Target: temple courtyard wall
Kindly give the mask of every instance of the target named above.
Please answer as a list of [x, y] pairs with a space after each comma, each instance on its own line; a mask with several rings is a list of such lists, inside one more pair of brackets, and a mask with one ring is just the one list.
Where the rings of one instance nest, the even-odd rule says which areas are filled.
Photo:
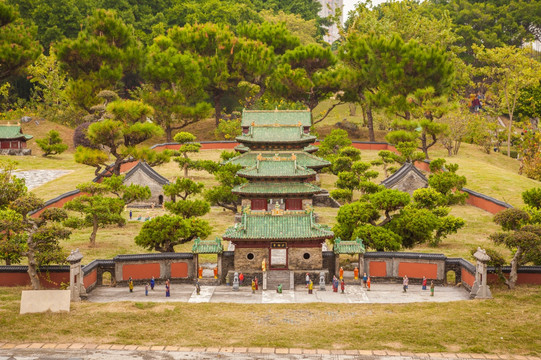
[[[104, 274], [108, 273], [112, 285], [125, 285], [130, 276], [138, 284], [145, 284], [153, 275], [159, 284], [169, 278], [174, 283], [193, 283], [197, 275], [194, 255], [190, 253], [163, 253], [156, 254], [120, 255], [111, 260], [96, 260], [83, 267], [83, 283], [88, 292], [104, 284]], [[411, 284], [420, 283], [423, 275], [439, 284], [447, 284], [447, 275], [452, 272], [457, 283], [468, 289], [472, 287], [475, 277], [475, 266], [463, 258], [448, 258], [441, 254], [428, 254], [397, 252], [367, 252], [364, 256], [364, 267], [362, 272], [367, 272], [373, 283], [399, 283], [403, 275], [408, 275]], [[304, 282], [303, 274], [309, 271], [317, 286], [320, 272], [325, 272], [327, 285], [333, 275], [337, 275], [339, 269], [335, 268], [336, 255], [329, 251], [320, 252], [322, 267], [318, 269], [290, 269], [294, 276], [296, 286]], [[40, 268], [40, 278], [43, 288], [60, 288], [63, 283], [69, 283], [69, 266], [49, 266]], [[26, 266], [0, 266], [0, 286], [29, 286], [30, 282]], [[523, 266], [518, 269], [518, 284], [526, 284], [541, 285], [541, 266]], [[227, 283], [227, 276], [236, 268], [234, 251], [226, 251], [221, 255], [222, 269], [220, 283]], [[261, 261], [254, 261], [253, 271], [245, 271], [245, 283], [256, 277], [262, 283]], [[494, 283], [499, 280], [493, 268], [488, 267], [488, 283]], [[509, 276], [510, 267], [503, 267], [504, 276]], [[264, 251], [268, 254], [266, 247]]]

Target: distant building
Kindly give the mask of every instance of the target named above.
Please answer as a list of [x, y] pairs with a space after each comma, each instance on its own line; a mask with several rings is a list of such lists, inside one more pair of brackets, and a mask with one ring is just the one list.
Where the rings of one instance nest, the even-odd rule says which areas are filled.
[[23, 134], [21, 128], [20, 124], [0, 124], [0, 155], [31, 155], [31, 150], [27, 148], [26, 141], [32, 139], [34, 136]]
[[[343, 9], [343, 0], [317, 0], [321, 3], [322, 7], [321, 11], [319, 13], [319, 17], [326, 18], [330, 16], [334, 16], [336, 12], [336, 9]], [[327, 28], [328, 34], [324, 36], [324, 40], [330, 44], [339, 39], [339, 34], [337, 26], [334, 24]], [[340, 23], [343, 23], [343, 13], [340, 17]]]

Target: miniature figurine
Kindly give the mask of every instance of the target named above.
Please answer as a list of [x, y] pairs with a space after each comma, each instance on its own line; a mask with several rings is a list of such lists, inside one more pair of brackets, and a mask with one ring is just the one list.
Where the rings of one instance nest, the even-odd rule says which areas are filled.
[[242, 286], [243, 284], [244, 277], [243, 273], [240, 273], [239, 278], [240, 284], [238, 285]]
[[362, 281], [364, 286], [366, 287], [367, 285], [366, 286], [367, 280], [367, 274], [365, 273], [364, 272]]
[[371, 281], [369, 276], [368, 275], [366, 284], [367, 286], [367, 291], [370, 291]]
[[214, 279], [218, 279], [218, 268], [217, 265], [214, 269]]
[[406, 274], [403, 279], [403, 292], [406, 293], [408, 288], [409, 280]]
[[130, 210], [129, 215], [130, 220], [132, 220], [132, 210]]
[[129, 291], [130, 293], [133, 292], [134, 286], [134, 284], [132, 279], [130, 276], [128, 283], [129, 287]]
[[427, 290], [427, 280], [425, 276], [423, 276], [422, 285], [422, 290]]
[[279, 284], [277, 288], [277, 293], [282, 294], [282, 284]]
[[154, 290], [155, 283], [155, 279], [153, 276], [150, 281], [150, 284], [151, 290]]
[[233, 291], [238, 291], [239, 289], [239, 275], [236, 271], [234, 274], [233, 285]]
[[357, 280], [358, 279], [359, 271], [359, 270], [356, 266], [354, 269], [354, 280]]
[[433, 280], [431, 280], [430, 290], [431, 294], [430, 296], [434, 296], [435, 285], [434, 284]]
[[306, 283], [306, 287], [308, 287], [310, 280], [310, 278], [309, 273], [306, 273], [305, 281]]
[[258, 282], [258, 278], [256, 277], [254, 281], [255, 281], [255, 290], [258, 291], [258, 287], [259, 283]]
[[265, 257], [262, 261], [262, 271], [265, 272], [266, 270], [266, 261]]
[[202, 266], [199, 266], [198, 271], [198, 278], [201, 279], [203, 274], [203, 270]]
[[325, 275], [324, 273], [320, 273], [320, 278], [319, 282], [320, 286], [320, 291], [325, 291]]
[[252, 294], [255, 294], [255, 280], [252, 280], [251, 286], [252, 292]]
[[196, 280], [195, 286], [196, 290], [196, 294], [199, 295], [200, 295], [200, 291], [201, 289], [200, 284], [198, 280]]
[[148, 292], [149, 284], [147, 284], [149, 283], [145, 284], [145, 296], [148, 296]]
[[309, 294], [313, 294], [313, 281], [310, 279], [308, 287], [308, 292]]
[[345, 288], [345, 283], [343, 279], [342, 279], [340, 284], [341, 288], [341, 293], [344, 294]]
[[344, 272], [343, 267], [340, 267], [339, 274], [339, 279], [342, 280], [343, 278], [343, 274]]
[[332, 280], [333, 288], [333, 292], [337, 292], [338, 288], [338, 280], [335, 275], [334, 277], [333, 275], [333, 282]]
[[165, 284], [166, 296], [166, 297], [170, 297], [170, 284], [169, 279], [167, 279]]

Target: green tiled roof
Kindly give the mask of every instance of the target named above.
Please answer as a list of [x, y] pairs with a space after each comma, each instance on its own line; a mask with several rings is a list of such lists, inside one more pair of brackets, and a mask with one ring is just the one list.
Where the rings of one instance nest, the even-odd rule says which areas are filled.
[[317, 138], [314, 136], [309, 134], [305, 134], [301, 127], [297, 126], [265, 125], [266, 126], [250, 126], [249, 133], [237, 137], [236, 140], [242, 143], [276, 143], [293, 144], [314, 142]]
[[241, 153], [245, 153], [249, 151], [251, 149], [243, 144], [239, 144], [233, 149], [236, 151]]
[[33, 138], [33, 136], [29, 135], [22, 134], [21, 129], [21, 127], [17, 125], [0, 125], [0, 139], [19, 139], [24, 138], [25, 140], [29, 140]]
[[192, 253], [199, 254], [218, 254], [223, 252], [223, 247], [220, 239], [217, 236], [215, 240], [202, 240], [199, 238], [194, 239], [194, 244], [192, 248]]
[[284, 178], [305, 178], [316, 174], [314, 170], [305, 168], [306, 167], [301, 166], [294, 160], [288, 157], [289, 158], [279, 158], [275, 161], [274, 158], [263, 158], [263, 160], [256, 160], [256, 165], [248, 168], [242, 169], [237, 172], [238, 176], [249, 178], [275, 178], [279, 177]]
[[[323, 159], [305, 152], [266, 152], [261, 152], [261, 155], [266, 158], [273, 157], [277, 154], [281, 157], [291, 156], [292, 153], [296, 154], [297, 160], [297, 164], [304, 167], [318, 169], [330, 165], [331, 163]], [[223, 163], [230, 163], [240, 165], [244, 167], [256, 166], [256, 158], [259, 153], [255, 152], [248, 152], [236, 157], [231, 159]]]
[[335, 238], [333, 250], [335, 254], [354, 254], [365, 253], [365, 248], [363, 244], [361, 239], [357, 238], [356, 240], [352, 241], [343, 241], [339, 238]]
[[334, 235], [328, 226], [315, 223], [312, 212], [308, 213], [302, 212], [286, 212], [282, 215], [272, 215], [271, 212], [263, 212], [259, 213], [243, 213], [241, 223], [227, 229], [223, 237], [224, 240], [321, 240], [330, 238]]
[[311, 144], [307, 146], [302, 149], [306, 152], [311, 153], [315, 152], [320, 149], [316, 146], [312, 144]]
[[256, 195], [262, 194], [271, 195], [296, 194], [316, 194], [322, 191], [320, 188], [310, 183], [294, 182], [283, 182], [279, 183], [267, 182], [256, 182], [254, 183], [247, 183], [234, 187], [231, 192], [235, 194]]
[[309, 110], [244, 110], [242, 115], [241, 126], [245, 127], [250, 126], [253, 122], [259, 125], [272, 124], [277, 124], [295, 125], [300, 122], [303, 126], [311, 127], [311, 114]]

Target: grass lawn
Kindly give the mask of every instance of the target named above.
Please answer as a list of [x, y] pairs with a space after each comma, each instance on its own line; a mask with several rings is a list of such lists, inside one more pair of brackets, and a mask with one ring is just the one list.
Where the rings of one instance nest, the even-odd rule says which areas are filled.
[[408, 352], [451, 352], [541, 355], [541, 286], [520, 287], [513, 292], [500, 288], [492, 288], [494, 299], [481, 301], [462, 301], [442, 303], [380, 304], [304, 304], [280, 305], [241, 304], [140, 303], [134, 302], [104, 303], [71, 303], [71, 313], [18, 314], [21, 288], [0, 288], [0, 340], [19, 343], [38, 342], [50, 342], [69, 343], [73, 342], [216, 347], [284, 347], [293, 348], [394, 350]]

